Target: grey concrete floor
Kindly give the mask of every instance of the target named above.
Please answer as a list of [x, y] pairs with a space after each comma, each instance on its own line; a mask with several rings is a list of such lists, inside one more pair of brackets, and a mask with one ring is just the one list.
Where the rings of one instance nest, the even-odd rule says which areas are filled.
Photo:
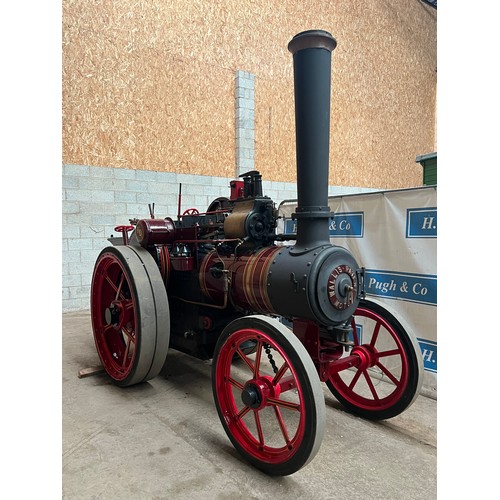
[[306, 467], [287, 477], [269, 477], [247, 464], [234, 449], [221, 426], [212, 397], [209, 362], [200, 361], [171, 349], [161, 375], [146, 383], [125, 389], [113, 385], [104, 373], [78, 379], [78, 370], [99, 365], [92, 335], [89, 312], [63, 313], [62, 322], [63, 400], [62, 438], [63, 442], [62, 475], [63, 499], [279, 499], [283, 498], [320, 499], [428, 499], [436, 497], [437, 468], [436, 449], [436, 401], [422, 396], [404, 413], [388, 421], [371, 422], [346, 413], [324, 385], [327, 419], [324, 439], [317, 455]]

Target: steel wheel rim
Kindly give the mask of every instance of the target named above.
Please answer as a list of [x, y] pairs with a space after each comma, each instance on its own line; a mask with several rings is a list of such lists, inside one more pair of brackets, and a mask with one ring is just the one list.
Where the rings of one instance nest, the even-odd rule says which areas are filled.
[[[343, 371], [331, 375], [330, 380], [336, 391], [349, 403], [361, 409], [382, 411], [395, 405], [401, 398], [407, 386], [409, 379], [409, 361], [404, 347], [397, 333], [387, 320], [375, 312], [359, 306], [352, 320], [352, 326], [354, 334], [354, 346], [351, 354], [358, 353], [361, 362], [352, 379], [346, 382], [345, 377], [348, 370]], [[372, 338], [369, 344], [361, 344], [356, 331], [356, 316], [367, 318], [374, 322]], [[376, 348], [381, 332], [387, 332], [395, 346], [394, 348], [380, 351]], [[394, 389], [384, 397], [380, 397], [380, 390], [378, 386], [383, 379], [388, 385], [392, 382]], [[399, 374], [395, 373], [397, 369], [390, 369], [382, 361], [390, 358], [394, 362], [399, 358]], [[367, 397], [356, 391], [356, 387], [362, 383], [366, 384], [371, 397]], [[373, 376], [374, 371], [378, 369], [381, 376], [380, 380]], [[389, 389], [386, 385], [383, 389]]]
[[[306, 415], [303, 391], [297, 374], [289, 357], [271, 336], [259, 330], [244, 328], [233, 333], [221, 349], [218, 360], [215, 374], [216, 380], [216, 393], [220, 409], [232, 435], [245, 452], [263, 462], [274, 464], [279, 464], [290, 460], [299, 448], [304, 438]], [[273, 378], [260, 372], [260, 361], [265, 354], [265, 344], [269, 345], [285, 361], [277, 367], [278, 371]], [[263, 427], [263, 412], [270, 410], [274, 413], [276, 427], [281, 431], [283, 446], [272, 446], [266, 441], [268, 437]], [[256, 408], [251, 408], [241, 400], [244, 390], [254, 386], [261, 397], [261, 404]], [[242, 361], [248, 373], [248, 378], [245, 385], [233, 378], [232, 368], [235, 356]], [[282, 399], [281, 384], [290, 378], [295, 385], [296, 402]], [[255, 357], [249, 358], [239, 348], [243, 343], [250, 340], [256, 342]], [[290, 412], [298, 413], [298, 421], [293, 426], [289, 425]], [[256, 429], [251, 429], [249, 424], [253, 424]]]
[[108, 374], [114, 379], [118, 381], [124, 380], [130, 373], [134, 366], [134, 362], [137, 355], [137, 337], [138, 323], [136, 302], [129, 275], [118, 258], [114, 254], [106, 253], [101, 256], [96, 264], [92, 282], [91, 301], [92, 320], [95, 342], [100, 359]]

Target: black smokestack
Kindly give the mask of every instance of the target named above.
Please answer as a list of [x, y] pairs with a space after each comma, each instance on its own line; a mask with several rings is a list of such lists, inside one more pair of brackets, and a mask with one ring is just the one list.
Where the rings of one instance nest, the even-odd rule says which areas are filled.
[[294, 68], [295, 115], [296, 127], [296, 149], [298, 204], [294, 215], [297, 220], [297, 241], [292, 253], [301, 253], [321, 245], [329, 244], [329, 224], [330, 210], [328, 204], [328, 188], [331, 73], [331, 52], [336, 48], [336, 41], [329, 32], [319, 30], [309, 30], [295, 35], [288, 45], [289, 51], [293, 54]]

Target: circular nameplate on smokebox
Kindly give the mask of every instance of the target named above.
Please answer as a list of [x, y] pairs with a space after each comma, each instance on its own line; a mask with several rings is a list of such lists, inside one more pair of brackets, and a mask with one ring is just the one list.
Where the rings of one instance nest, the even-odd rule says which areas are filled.
[[351, 267], [345, 264], [341, 264], [333, 269], [328, 279], [327, 291], [330, 303], [336, 310], [343, 310], [348, 308], [353, 303], [356, 296], [357, 281], [355, 273]]

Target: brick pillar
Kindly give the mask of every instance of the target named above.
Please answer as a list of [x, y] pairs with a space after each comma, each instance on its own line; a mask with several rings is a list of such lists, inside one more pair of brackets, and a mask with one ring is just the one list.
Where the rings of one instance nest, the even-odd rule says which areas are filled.
[[254, 131], [254, 112], [255, 108], [254, 91], [254, 75], [248, 72], [237, 70], [235, 73], [235, 118], [236, 136], [236, 175], [238, 176], [248, 171], [255, 169], [254, 162], [254, 142], [255, 138]]

